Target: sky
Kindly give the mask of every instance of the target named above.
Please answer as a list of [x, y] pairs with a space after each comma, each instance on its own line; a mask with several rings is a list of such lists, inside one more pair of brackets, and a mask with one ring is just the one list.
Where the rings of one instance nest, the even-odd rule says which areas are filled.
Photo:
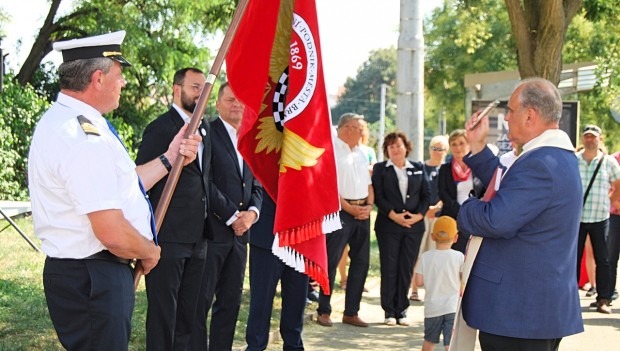
[[[327, 92], [330, 97], [335, 96], [348, 77], [355, 77], [358, 69], [368, 58], [371, 50], [397, 46], [400, 11], [400, 0], [316, 0], [325, 80]], [[9, 53], [7, 64], [10, 69], [17, 71], [25, 59], [32, 45], [35, 36], [43, 22], [49, 8], [48, 0], [25, 0], [30, 5], [24, 11], [24, 0], [2, 0], [2, 7], [11, 17], [11, 21], [5, 28], [6, 35], [1, 44], [5, 54]], [[442, 4], [444, 0], [419, 0], [424, 14], [429, 14], [432, 9]], [[63, 0], [58, 13], [63, 14], [70, 10], [71, 0]], [[59, 60], [60, 54], [53, 52], [47, 58]], [[18, 41], [22, 42], [21, 47], [17, 48]], [[220, 47], [216, 42], [215, 48]]]

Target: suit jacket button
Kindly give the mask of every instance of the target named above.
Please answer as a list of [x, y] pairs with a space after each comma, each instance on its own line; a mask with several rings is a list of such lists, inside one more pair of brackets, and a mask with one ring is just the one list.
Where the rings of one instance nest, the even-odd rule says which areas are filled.
[[410, 198], [410, 195], [408, 194], [407, 193], [406, 198]]
[[242, 187], [245, 187], [247, 185], [244, 183], [242, 183]]
[[243, 203], [241, 202], [240, 201], [239, 206], [243, 206]]

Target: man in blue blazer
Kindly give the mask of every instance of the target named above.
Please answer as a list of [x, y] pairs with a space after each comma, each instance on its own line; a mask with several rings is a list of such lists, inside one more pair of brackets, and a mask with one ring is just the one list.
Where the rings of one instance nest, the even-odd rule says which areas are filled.
[[283, 350], [292, 351], [304, 351], [302, 333], [308, 288], [308, 276], [287, 265], [271, 252], [272, 245], [275, 237], [273, 232], [276, 206], [270, 197], [264, 193], [260, 219], [252, 228], [250, 239], [249, 271], [250, 277], [250, 304], [246, 332], [247, 351], [260, 351], [265, 350], [268, 344], [270, 324], [274, 298], [279, 281], [280, 282], [282, 305], [279, 330], [283, 343]]
[[[563, 107], [559, 90], [550, 82], [539, 77], [521, 81], [509, 99], [506, 120], [509, 126], [509, 139], [524, 150], [503, 177], [495, 195], [488, 203], [471, 197], [461, 205], [458, 217], [459, 232], [484, 237], [465, 289], [462, 304], [463, 318], [470, 327], [480, 330], [479, 339], [482, 350], [515, 350], [542, 351], [557, 350], [562, 337], [582, 332], [583, 328], [577, 284], [575, 277], [578, 229], [582, 202], [581, 182], [573, 145], [566, 133], [558, 129]], [[487, 118], [476, 128], [472, 121], [478, 117], [479, 111], [466, 124], [472, 152], [464, 160], [490, 189], [495, 184], [488, 184], [499, 164], [499, 159], [485, 146], [489, 127]]]

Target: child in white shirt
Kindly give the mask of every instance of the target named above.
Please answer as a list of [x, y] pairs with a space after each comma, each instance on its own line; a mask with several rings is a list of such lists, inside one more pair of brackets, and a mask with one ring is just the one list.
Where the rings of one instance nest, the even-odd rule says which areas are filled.
[[442, 216], [435, 221], [432, 232], [432, 238], [436, 243], [436, 249], [423, 253], [419, 260], [414, 276], [415, 282], [418, 286], [425, 286], [424, 319], [424, 342], [421, 351], [432, 351], [439, 342], [439, 336], [443, 331], [443, 341], [446, 351], [449, 347], [461, 285], [461, 274], [464, 260], [464, 256], [461, 252], [451, 249], [451, 245], [457, 240], [457, 229], [456, 222], [452, 217]]

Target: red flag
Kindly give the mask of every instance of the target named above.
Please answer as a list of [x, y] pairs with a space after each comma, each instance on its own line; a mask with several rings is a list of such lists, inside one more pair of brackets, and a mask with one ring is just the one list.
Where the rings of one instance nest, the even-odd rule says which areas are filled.
[[338, 191], [330, 121], [322, 67], [318, 25], [314, 0], [257, 0], [250, 2], [231, 45], [226, 61], [229, 84], [234, 93], [246, 106], [239, 134], [238, 148], [254, 174], [277, 205], [274, 227], [276, 237], [272, 251], [288, 265], [308, 275], [320, 284], [325, 293], [330, 294], [325, 239], [324, 234], [340, 228]]

